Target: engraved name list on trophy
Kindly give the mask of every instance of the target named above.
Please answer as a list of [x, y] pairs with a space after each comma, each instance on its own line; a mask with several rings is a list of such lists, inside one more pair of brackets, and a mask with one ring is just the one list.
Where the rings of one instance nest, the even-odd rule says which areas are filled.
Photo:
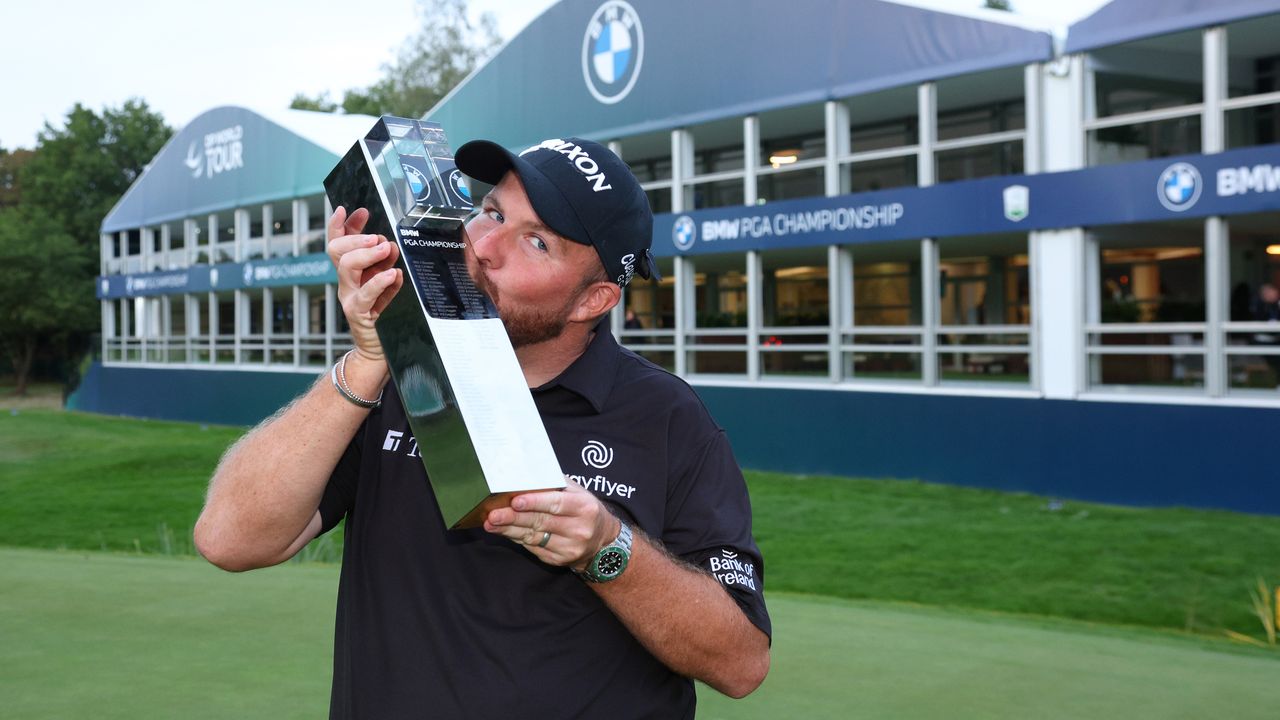
[[466, 178], [456, 167], [442, 127], [434, 123], [384, 115], [364, 138], [358, 140], [323, 182], [331, 203], [351, 211], [365, 207], [371, 215], [363, 232], [382, 235], [397, 243], [404, 284], [375, 324], [413, 435], [412, 441], [389, 434], [384, 448], [421, 458], [446, 527], [456, 528], [478, 527], [491, 509], [508, 505], [511, 497], [521, 492], [563, 488], [566, 483], [495, 306], [472, 280], [466, 266], [464, 224], [473, 206]]

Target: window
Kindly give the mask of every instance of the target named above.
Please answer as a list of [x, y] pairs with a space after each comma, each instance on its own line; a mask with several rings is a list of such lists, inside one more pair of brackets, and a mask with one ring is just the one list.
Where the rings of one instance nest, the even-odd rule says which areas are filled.
[[830, 315], [827, 249], [820, 247], [787, 251], [779, 250], [762, 254], [762, 325], [760, 339], [760, 366], [762, 374], [795, 377], [812, 376], [829, 377], [828, 328]]
[[1205, 297], [1204, 226], [1202, 220], [1171, 223], [1138, 224], [1095, 229], [1096, 266], [1092, 297], [1087, 312], [1090, 386], [1203, 388], [1205, 381], [1204, 343]]
[[922, 335], [923, 303], [921, 277], [921, 245], [919, 241], [900, 242], [852, 246], [852, 327], [842, 328], [842, 375], [855, 380], [922, 380]]
[[1232, 217], [1230, 221], [1228, 252], [1229, 281], [1227, 285], [1228, 321], [1226, 327], [1226, 350], [1227, 392], [1238, 395], [1259, 395], [1273, 399], [1280, 384], [1280, 240], [1275, 232], [1280, 215], [1273, 213]]
[[973, 380], [1028, 383], [1030, 379], [1030, 287], [1026, 237], [1021, 235], [943, 239], [939, 244], [939, 326], [937, 335], [938, 375], [942, 381]]
[[728, 255], [700, 256], [696, 259], [694, 282], [694, 306], [695, 326], [687, 335], [687, 369], [690, 374], [745, 374], [747, 370], [746, 342], [747, 308], [747, 291], [745, 257], [742, 253]]

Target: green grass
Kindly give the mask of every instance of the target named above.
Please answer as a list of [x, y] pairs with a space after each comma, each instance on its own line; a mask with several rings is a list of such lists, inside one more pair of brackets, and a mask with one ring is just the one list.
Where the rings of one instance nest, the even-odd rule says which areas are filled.
[[[0, 549], [0, 690], [6, 718], [312, 718], [325, 716], [328, 700], [337, 568], [329, 564], [291, 565], [240, 575], [224, 574], [195, 559], [132, 557], [112, 554]], [[1275, 717], [1280, 655], [1243, 646], [1152, 631], [1095, 627], [1071, 621], [1041, 621], [990, 614], [773, 593], [770, 598], [776, 633], [771, 674], [759, 691], [739, 702], [699, 687], [699, 719], [749, 720], [785, 718], [964, 718], [1013, 719], [1124, 718], [1128, 720], [1223, 717], [1245, 720]]]
[[[1225, 628], [1262, 638], [1262, 628], [1250, 609], [1249, 594], [1259, 576], [1280, 583], [1280, 518], [1180, 509], [1137, 509], [1072, 502], [1053, 503], [1041, 497], [903, 481], [869, 481], [753, 472], [749, 473], [757, 535], [766, 557], [766, 586], [772, 591], [804, 592], [853, 599], [888, 600], [1173, 629], [1220, 635]], [[238, 428], [130, 420], [56, 411], [0, 412], [0, 546], [191, 555], [190, 530], [200, 509], [207, 480], [222, 451], [244, 431]], [[341, 533], [330, 533], [306, 550], [309, 559], [338, 559]]]
[[238, 428], [123, 419], [48, 410], [31, 410], [0, 414], [0, 545], [33, 547], [161, 552], [170, 551], [192, 553], [190, 532], [199, 513], [209, 477], [223, 451], [244, 431]]
[[1226, 512], [1179, 509], [1140, 509], [1069, 501], [1059, 502], [1036, 496], [905, 481], [873, 481], [752, 473], [750, 482], [757, 538], [766, 555], [766, 588], [856, 598], [887, 599], [1208, 632], [1229, 628], [1261, 638], [1261, 626], [1250, 610], [1248, 594], [1259, 576], [1280, 583], [1280, 518]]

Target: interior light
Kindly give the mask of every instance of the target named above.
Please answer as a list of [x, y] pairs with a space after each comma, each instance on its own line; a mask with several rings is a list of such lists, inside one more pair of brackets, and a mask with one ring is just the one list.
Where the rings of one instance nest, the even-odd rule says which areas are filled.
[[278, 222], [275, 222], [273, 226], [275, 230], [280, 230], [282, 226], [282, 223], [277, 221]]
[[780, 151], [770, 156], [769, 161], [772, 167], [776, 169], [784, 165], [792, 164], [798, 161], [798, 151], [786, 150], [788, 151]]
[[1280, 244], [1274, 244], [1266, 246], [1266, 254], [1276, 256], [1280, 256]]

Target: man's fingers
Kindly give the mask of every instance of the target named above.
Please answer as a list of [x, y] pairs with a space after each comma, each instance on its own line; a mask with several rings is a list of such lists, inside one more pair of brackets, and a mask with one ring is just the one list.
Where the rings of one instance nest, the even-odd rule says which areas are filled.
[[351, 309], [358, 313], [365, 312], [381, 312], [374, 309], [381, 303], [383, 308], [390, 301], [382, 302], [381, 297], [399, 280], [399, 271], [395, 269], [389, 269], [373, 276], [359, 288], [355, 295], [355, 306]]
[[346, 220], [343, 226], [346, 235], [362, 233], [370, 215], [369, 211], [364, 208], [356, 208]]
[[511, 507], [518, 512], [540, 512], [555, 515], [566, 514], [564, 502], [567, 496], [565, 492], [555, 491], [522, 494], [515, 497], [512, 502]]
[[399, 269], [392, 269], [394, 276], [392, 282], [378, 297], [374, 302], [371, 312], [375, 317], [379, 316], [399, 291], [403, 283], [403, 275]]
[[358, 208], [348, 216], [346, 209], [340, 205], [334, 211], [327, 224], [327, 240], [332, 241], [345, 235], [361, 234], [370, 216], [369, 211], [363, 208]]
[[391, 253], [390, 244], [385, 242], [369, 247], [360, 247], [343, 254], [338, 261], [337, 270], [340, 284], [345, 284], [352, 288], [360, 288], [369, 278], [363, 276], [366, 270], [384, 261]]
[[345, 235], [330, 241], [327, 245], [326, 251], [331, 260], [336, 267], [344, 255], [355, 250], [375, 246], [382, 241], [381, 236], [356, 234], [358, 235]]

